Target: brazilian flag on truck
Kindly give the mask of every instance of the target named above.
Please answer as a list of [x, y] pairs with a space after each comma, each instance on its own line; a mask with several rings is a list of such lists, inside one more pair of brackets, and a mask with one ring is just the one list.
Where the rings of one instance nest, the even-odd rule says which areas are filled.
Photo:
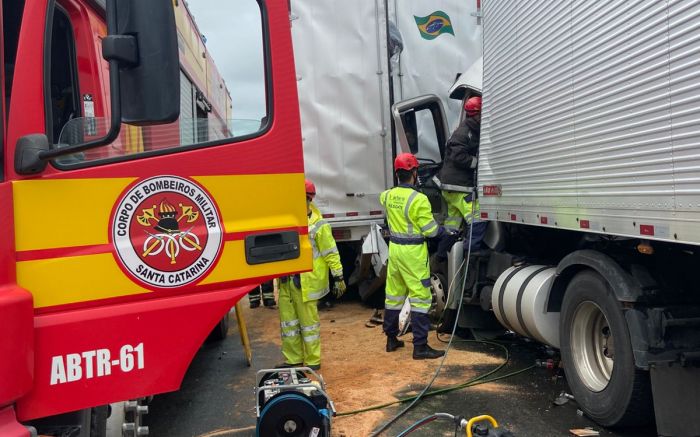
[[417, 25], [422, 38], [429, 40], [435, 39], [440, 35], [444, 33], [455, 35], [449, 15], [442, 11], [438, 10], [425, 17], [414, 16]]

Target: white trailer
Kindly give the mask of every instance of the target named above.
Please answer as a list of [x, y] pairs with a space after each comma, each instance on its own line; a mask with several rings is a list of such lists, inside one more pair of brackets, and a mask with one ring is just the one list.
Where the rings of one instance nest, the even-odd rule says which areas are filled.
[[[605, 426], [639, 425], [655, 420], [659, 435], [700, 436], [700, 287], [697, 280], [700, 254], [700, 1], [666, 1], [586, 2], [567, 0], [545, 3], [520, 0], [483, 1], [483, 79], [464, 80], [451, 91], [458, 100], [483, 92], [484, 102], [477, 184], [482, 218], [490, 222], [483, 248], [469, 259], [461, 326], [492, 327], [486, 315], [513, 331], [560, 349], [569, 387], [584, 413]], [[428, 96], [394, 106], [401, 140], [414, 124], [412, 120], [421, 112], [434, 119], [434, 133], [447, 129], [440, 123], [440, 99]], [[450, 252], [450, 277], [460, 274], [458, 268], [465, 253], [459, 244]], [[435, 169], [434, 165], [421, 168], [425, 181]], [[422, 188], [431, 194], [436, 189], [428, 184]]]
[[[380, 193], [393, 185], [393, 165], [394, 145], [390, 110], [393, 102], [428, 92], [437, 93], [447, 89], [458, 74], [467, 69], [481, 51], [481, 27], [474, 25], [472, 14], [476, 14], [476, 1], [446, 0], [439, 2], [427, 2], [419, 0], [323, 0], [291, 0], [291, 19], [300, 106], [306, 175], [316, 184], [318, 194], [314, 201], [333, 227], [336, 240], [340, 242], [358, 241], [367, 234], [372, 223], [382, 223], [385, 217], [377, 199]], [[388, 39], [389, 22], [400, 33], [403, 50], [391, 60]], [[443, 102], [452, 125], [458, 121], [460, 105], [444, 97]], [[432, 16], [433, 24], [428, 33], [420, 31], [419, 22]], [[475, 55], [465, 59], [465, 51]]]

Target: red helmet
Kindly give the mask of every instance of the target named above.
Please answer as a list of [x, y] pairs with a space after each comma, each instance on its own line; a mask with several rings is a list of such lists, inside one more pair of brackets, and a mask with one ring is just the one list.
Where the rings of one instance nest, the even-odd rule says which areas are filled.
[[464, 105], [464, 109], [469, 116], [473, 116], [481, 112], [482, 104], [482, 98], [478, 96], [469, 98]]
[[413, 154], [409, 153], [401, 153], [395, 158], [394, 165], [394, 171], [401, 170], [407, 170], [409, 171], [418, 168], [419, 164], [417, 158]]
[[313, 199], [316, 194], [316, 190], [315, 186], [310, 180], [306, 179], [305, 182], [305, 187], [306, 195], [312, 199]]

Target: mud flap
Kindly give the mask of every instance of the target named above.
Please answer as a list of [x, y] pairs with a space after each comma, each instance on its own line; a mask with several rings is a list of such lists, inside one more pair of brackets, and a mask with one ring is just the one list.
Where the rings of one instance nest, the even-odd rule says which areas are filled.
[[[700, 368], [690, 366], [684, 367], [677, 363], [659, 363], [652, 366], [650, 371], [656, 418], [657, 432], [661, 435], [687, 437], [700, 435], [700, 418], [697, 414], [700, 408]], [[680, 393], [682, 393], [683, 402], [677, 402]]]

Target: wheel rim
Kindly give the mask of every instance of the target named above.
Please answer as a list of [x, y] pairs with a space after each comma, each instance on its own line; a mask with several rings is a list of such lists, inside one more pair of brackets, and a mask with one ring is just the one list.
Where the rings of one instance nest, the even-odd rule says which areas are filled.
[[599, 306], [592, 302], [588, 301], [580, 303], [574, 313], [570, 338], [571, 349], [574, 361], [574, 365], [581, 380], [586, 387], [595, 392], [600, 392], [606, 388], [611, 378], [614, 362], [614, 343], [611, 330], [607, 319]]
[[446, 306], [446, 302], [447, 298], [443, 284], [444, 280], [441, 275], [436, 274], [432, 274], [430, 278], [432, 300], [431, 307], [429, 310], [429, 315], [432, 320], [437, 321], [441, 319]]

